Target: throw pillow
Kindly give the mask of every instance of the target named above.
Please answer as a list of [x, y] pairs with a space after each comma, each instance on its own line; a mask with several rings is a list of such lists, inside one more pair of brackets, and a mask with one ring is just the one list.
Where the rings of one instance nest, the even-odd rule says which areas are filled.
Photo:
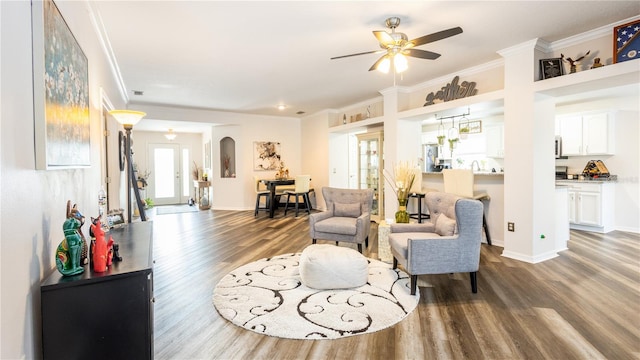
[[435, 227], [435, 231], [438, 235], [443, 236], [453, 236], [455, 232], [456, 226], [456, 221], [447, 217], [446, 215], [440, 214], [436, 220]]
[[336, 202], [334, 204], [334, 216], [341, 217], [349, 217], [358, 218], [361, 214], [360, 203], [354, 203], [344, 204]]

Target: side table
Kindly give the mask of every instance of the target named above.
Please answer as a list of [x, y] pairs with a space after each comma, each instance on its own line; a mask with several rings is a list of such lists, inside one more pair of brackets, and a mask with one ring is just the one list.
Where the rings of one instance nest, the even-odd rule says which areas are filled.
[[200, 210], [206, 210], [210, 209], [209, 189], [211, 185], [211, 181], [203, 181], [193, 180], [195, 192], [196, 200], [198, 204]]
[[391, 252], [391, 249], [389, 244], [388, 239], [390, 232], [390, 226], [385, 220], [381, 220], [378, 226], [378, 256], [380, 260], [386, 263], [393, 263], [393, 256]]

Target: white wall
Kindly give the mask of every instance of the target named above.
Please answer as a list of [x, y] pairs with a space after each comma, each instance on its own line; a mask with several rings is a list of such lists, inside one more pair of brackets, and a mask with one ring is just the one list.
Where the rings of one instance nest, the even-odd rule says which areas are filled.
[[301, 165], [302, 173], [311, 175], [312, 180], [311, 185], [315, 189], [316, 202], [316, 206], [325, 210], [325, 205], [321, 189], [322, 187], [330, 185], [330, 179], [333, 175], [330, 165], [329, 135], [328, 132], [328, 113], [323, 112], [303, 118], [301, 122], [301, 143], [300, 147], [302, 155], [301, 160]]
[[[0, 271], [2, 290], [0, 298], [1, 314], [1, 340], [0, 359], [39, 358], [41, 349], [41, 327], [39, 285], [42, 279], [55, 271], [54, 250], [63, 238], [62, 225], [65, 219], [67, 199], [76, 202], [85, 216], [98, 215], [97, 195], [100, 188], [101, 128], [101, 87], [116, 107], [123, 108], [123, 103], [91, 24], [86, 3], [76, 2], [56, 2], [60, 10], [88, 59], [89, 66], [92, 168], [48, 171], [35, 171], [34, 144], [31, 27], [31, 4], [27, 1], [1, 1], [0, 6], [0, 32], [1, 40], [0, 69], [2, 76], [0, 95], [0, 154], [1, 158], [0, 201]], [[88, 224], [83, 231], [88, 234]]]
[[210, 124], [214, 127], [211, 132], [212, 144], [212, 169], [219, 169], [219, 140], [225, 136], [231, 136], [236, 142], [236, 178], [219, 178], [219, 172], [213, 171], [212, 184], [212, 209], [246, 210], [255, 208], [255, 198], [253, 178], [254, 174], [259, 177], [274, 178], [275, 171], [253, 171], [253, 141], [269, 141], [280, 142], [282, 159], [292, 175], [301, 174], [301, 155], [300, 119], [297, 118], [231, 113], [202, 109], [191, 109], [142, 104], [135, 104], [135, 109], [146, 112], [148, 119], [192, 122]]

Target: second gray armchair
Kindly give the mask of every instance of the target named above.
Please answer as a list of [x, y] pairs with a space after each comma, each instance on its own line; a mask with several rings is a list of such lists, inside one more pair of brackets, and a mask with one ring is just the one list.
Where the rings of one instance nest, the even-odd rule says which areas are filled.
[[479, 268], [480, 253], [482, 236], [483, 206], [480, 201], [462, 198], [452, 194], [437, 192], [431, 192], [426, 195], [426, 203], [430, 213], [430, 218], [428, 222], [420, 224], [392, 224], [389, 242], [393, 256], [394, 269], [399, 262], [411, 276], [411, 294], [415, 294], [418, 275], [433, 274], [443, 274], [461, 272], [469, 272], [472, 292], [477, 293], [477, 272]]
[[341, 242], [357, 243], [358, 251], [362, 253], [362, 242], [368, 247], [368, 238], [370, 231], [370, 216], [373, 199], [373, 189], [344, 189], [327, 187], [323, 187], [322, 192], [326, 205], [327, 210], [320, 213], [311, 214], [309, 218], [310, 226], [310, 235], [314, 245], [318, 239]]

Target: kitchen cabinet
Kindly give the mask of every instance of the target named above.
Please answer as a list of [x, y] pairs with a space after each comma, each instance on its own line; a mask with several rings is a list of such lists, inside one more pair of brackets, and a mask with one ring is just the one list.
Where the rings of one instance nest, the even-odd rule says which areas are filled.
[[382, 132], [375, 132], [371, 133], [357, 134], [358, 142], [358, 181], [360, 190], [369, 188], [373, 189], [373, 201], [371, 215], [371, 220], [378, 222], [383, 218], [384, 214], [383, 205], [384, 207], [383, 194], [383, 178], [382, 174], [383, 164], [382, 148], [383, 136]]
[[613, 230], [614, 221], [614, 184], [607, 182], [598, 182], [594, 183], [574, 181], [560, 181], [556, 183], [568, 186], [568, 207], [570, 228], [575, 229], [605, 233]]
[[557, 186], [554, 206], [556, 213], [555, 236], [555, 251], [562, 251], [567, 249], [567, 243], [570, 237], [568, 214], [569, 214], [568, 188], [567, 186]]
[[485, 127], [486, 144], [486, 148], [485, 152], [487, 157], [496, 158], [504, 158], [504, 125], [496, 125], [494, 126], [489, 126]]
[[153, 293], [152, 222], [135, 222], [122, 227], [110, 230], [107, 236], [112, 236], [115, 242], [119, 244], [119, 253], [122, 258], [122, 262], [115, 262], [103, 273], [93, 272], [87, 264], [84, 273], [75, 276], [65, 277], [56, 271], [44, 280], [40, 287], [40, 295], [42, 326], [42, 354], [44, 359], [153, 359]]
[[559, 134], [562, 138], [562, 156], [568, 156], [610, 155], [614, 153], [613, 128], [613, 115], [609, 112], [596, 112], [592, 113], [566, 115], [558, 118], [558, 122]]

